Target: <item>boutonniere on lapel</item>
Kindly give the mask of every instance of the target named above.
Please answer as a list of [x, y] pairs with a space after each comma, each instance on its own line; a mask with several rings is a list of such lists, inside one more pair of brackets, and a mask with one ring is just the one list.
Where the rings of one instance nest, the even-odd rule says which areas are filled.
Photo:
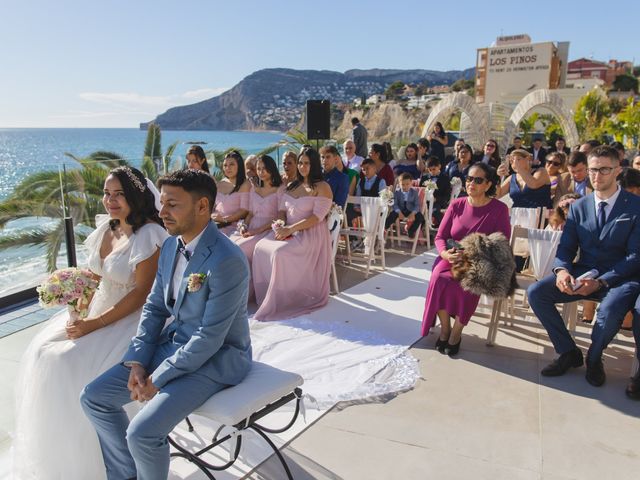
[[200, 290], [207, 276], [206, 274], [202, 273], [193, 273], [188, 276], [187, 290], [191, 293], [196, 292]]

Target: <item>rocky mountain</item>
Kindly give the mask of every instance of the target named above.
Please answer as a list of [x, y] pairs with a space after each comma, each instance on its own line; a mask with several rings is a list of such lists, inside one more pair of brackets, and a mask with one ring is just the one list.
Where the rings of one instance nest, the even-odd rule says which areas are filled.
[[[343, 73], [323, 70], [299, 70], [276, 68], [260, 70], [249, 75], [232, 88], [218, 96], [190, 105], [174, 107], [152, 120], [164, 129], [175, 130], [287, 130], [298, 124], [307, 99], [328, 99], [335, 103], [350, 103], [356, 98], [384, 92], [387, 86], [396, 81], [414, 84], [437, 85], [450, 84], [460, 78], [473, 78], [474, 69], [441, 72], [430, 70], [391, 70], [387, 69], [349, 70]], [[139, 128], [146, 128], [149, 123], [142, 123]]]

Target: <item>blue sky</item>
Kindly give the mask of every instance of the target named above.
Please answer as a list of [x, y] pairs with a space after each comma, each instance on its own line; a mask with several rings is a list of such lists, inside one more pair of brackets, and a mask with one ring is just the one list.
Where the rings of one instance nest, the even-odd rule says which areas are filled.
[[627, 1], [608, 12], [604, 2], [586, 1], [477, 2], [377, 1], [236, 0], [232, 2], [196, 0], [105, 0], [0, 0], [0, 127], [134, 127], [175, 105], [194, 103], [224, 91], [255, 70], [270, 67], [282, 67], [344, 71], [351, 68], [419, 68], [443, 70], [473, 67], [476, 48], [490, 45], [499, 34], [529, 33], [533, 41], [570, 41], [570, 59], [588, 56], [601, 60], [612, 58], [640, 61], [640, 52], [633, 22], [639, 17], [639, 3]]

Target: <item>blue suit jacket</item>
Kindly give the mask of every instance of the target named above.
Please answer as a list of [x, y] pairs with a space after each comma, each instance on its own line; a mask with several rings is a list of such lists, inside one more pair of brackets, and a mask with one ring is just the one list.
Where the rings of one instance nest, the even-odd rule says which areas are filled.
[[[418, 190], [414, 188], [409, 189], [409, 193], [406, 206], [406, 210], [416, 213], [420, 212], [419, 195]], [[403, 193], [401, 189], [396, 189], [394, 193], [394, 211], [399, 212], [405, 209], [404, 202], [404, 198]]]
[[[170, 237], [165, 241], [161, 250], [156, 278], [142, 311], [139, 327], [123, 360], [139, 362], [148, 369], [158, 345], [167, 342], [172, 342], [175, 347], [173, 355], [165, 359], [151, 374], [153, 384], [160, 388], [172, 380], [188, 373], [198, 371], [214, 381], [228, 385], [235, 385], [245, 377], [251, 366], [251, 347], [247, 311], [249, 276], [248, 262], [239, 247], [218, 231], [217, 227], [210, 221], [199, 241], [185, 271], [179, 291], [175, 293], [175, 304], [171, 306], [169, 294], [177, 252], [177, 237]], [[198, 291], [189, 292], [187, 288], [188, 278], [191, 273], [206, 273], [206, 278]], [[165, 328], [166, 321], [172, 314], [175, 319]]]
[[[593, 268], [599, 270], [599, 277], [606, 281], [611, 287], [616, 286], [627, 280], [636, 279], [640, 273], [640, 197], [622, 190], [621, 191], [601, 232], [597, 228], [594, 194], [590, 194], [571, 205], [570, 209], [557, 252], [554, 267], [566, 268], [571, 274], [579, 275]], [[572, 264], [579, 250], [580, 255], [578, 261]]]

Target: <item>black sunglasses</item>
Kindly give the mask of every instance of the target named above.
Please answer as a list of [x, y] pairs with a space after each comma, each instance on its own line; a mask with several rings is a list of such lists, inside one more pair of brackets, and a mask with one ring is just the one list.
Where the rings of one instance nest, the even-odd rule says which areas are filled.
[[467, 184], [468, 183], [472, 183], [472, 182], [478, 185], [480, 185], [484, 183], [488, 179], [481, 177], [479, 177], [467, 176], [465, 180]]
[[551, 165], [558, 167], [562, 165], [562, 163], [557, 161], [548, 160], [547, 159], [546, 164]]

